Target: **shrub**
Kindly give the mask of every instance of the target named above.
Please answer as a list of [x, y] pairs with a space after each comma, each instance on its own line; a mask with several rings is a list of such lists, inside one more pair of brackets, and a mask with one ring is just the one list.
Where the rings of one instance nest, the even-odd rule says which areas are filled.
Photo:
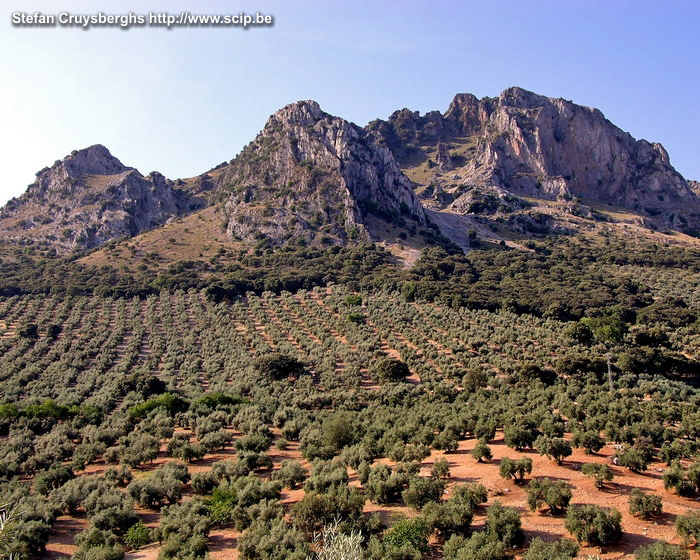
[[589, 431], [584, 432], [575, 432], [572, 437], [572, 446], [585, 449], [586, 454], [591, 454], [598, 451], [604, 447], [605, 441], [597, 432]]
[[630, 514], [638, 516], [645, 520], [660, 516], [662, 511], [662, 501], [661, 496], [646, 494], [637, 488], [632, 490], [629, 499]]
[[614, 474], [609, 465], [602, 463], [586, 463], [582, 465], [581, 471], [585, 476], [593, 478], [595, 481], [596, 488], [600, 489], [604, 486], [604, 482], [613, 480]]
[[0, 485], [0, 514], [3, 524], [0, 534], [3, 538], [1, 551], [6, 557], [21, 558], [37, 558], [41, 556], [48, 541], [51, 533], [51, 527], [58, 512], [54, 506], [47, 503], [44, 499], [29, 491], [29, 486], [15, 479]]
[[211, 525], [208, 505], [200, 498], [196, 497], [184, 503], [164, 507], [161, 513], [161, 520], [155, 535], [159, 541], [165, 541], [158, 559], [177, 558], [200, 558], [205, 556], [208, 548], [207, 538]]
[[458, 448], [458, 443], [459, 441], [456, 435], [450, 430], [445, 430], [437, 435], [434, 439], [432, 443], [432, 447], [437, 450], [443, 450], [447, 453], [455, 452]]
[[187, 469], [184, 465], [175, 463], [168, 463], [147, 476], [135, 479], [129, 484], [127, 491], [131, 497], [144, 507], [159, 509], [165, 504], [176, 504], [182, 496], [184, 485], [190, 478]]
[[501, 459], [499, 466], [499, 473], [502, 478], [507, 479], [513, 478], [514, 482], [519, 483], [523, 481], [526, 474], [530, 474], [532, 471], [532, 460], [529, 458], [522, 458], [517, 460], [513, 460], [507, 457]]
[[40, 473], [36, 476], [34, 481], [35, 489], [39, 494], [46, 495], [53, 490], [60, 487], [68, 481], [74, 478], [74, 474], [70, 467], [66, 466], [61, 463], [54, 463], [49, 469]]
[[336, 453], [344, 447], [350, 445], [354, 442], [357, 431], [357, 426], [348, 412], [340, 412], [335, 414], [327, 421], [323, 425], [323, 433], [322, 440], [324, 445], [333, 449]]
[[616, 454], [619, 465], [626, 467], [631, 471], [636, 472], [647, 470], [648, 462], [641, 450], [634, 447], [629, 447], [623, 451]]
[[283, 460], [280, 469], [273, 473], [273, 479], [281, 482], [286, 487], [292, 489], [303, 483], [307, 476], [307, 472], [299, 462], [294, 460]]
[[361, 492], [356, 488], [352, 488], [345, 485], [330, 488], [327, 492], [321, 493], [315, 491], [307, 492], [302, 500], [291, 506], [290, 513], [294, 526], [310, 535], [320, 530], [326, 525], [331, 524], [338, 516], [342, 520], [344, 529], [357, 529], [361, 520], [361, 514], [365, 499]]
[[[446, 502], [432, 502], [425, 505], [421, 513], [421, 517], [432, 529], [436, 530], [446, 539], [455, 534], [468, 535], [473, 514], [478, 504], [485, 500], [485, 490], [482, 485], [455, 486], [455, 494]], [[484, 495], [480, 494], [483, 489]]]
[[72, 479], [52, 493], [52, 501], [63, 511], [74, 512], [80, 507], [84, 508], [88, 519], [93, 527], [106, 531], [112, 531], [122, 535], [126, 530], [139, 520], [133, 509], [132, 501], [116, 488], [114, 484], [102, 477], [90, 476], [83, 476]]
[[348, 313], [346, 317], [349, 322], [356, 324], [364, 324], [365, 322], [365, 318], [363, 314], [359, 312], [350, 312], [352, 313]]
[[445, 560], [508, 560], [512, 558], [511, 553], [501, 541], [490, 536], [484, 532], [474, 533], [469, 539], [454, 534], [445, 544], [444, 548]]
[[671, 442], [664, 442], [659, 451], [659, 456], [667, 465], [671, 465], [673, 462], [692, 455], [692, 451], [686, 441], [675, 440]]
[[605, 545], [617, 542], [622, 538], [621, 515], [617, 509], [608, 510], [596, 505], [576, 505], [569, 508], [565, 522], [565, 528], [580, 542], [586, 542], [590, 545]]
[[342, 486], [346, 486], [348, 482], [348, 478], [347, 469], [343, 463], [337, 460], [335, 461], [318, 461], [314, 462], [311, 477], [306, 481], [305, 488], [307, 492], [315, 491], [320, 492], [324, 492], [333, 487]]
[[461, 503], [468, 504], [472, 509], [476, 509], [478, 505], [487, 501], [487, 492], [484, 486], [480, 484], [462, 484], [458, 485], [455, 485], [452, 490], [453, 494], [449, 500]]
[[407, 365], [400, 360], [393, 358], [381, 358], [371, 367], [371, 373], [383, 383], [392, 382], [400, 382], [410, 375], [410, 371]]
[[455, 485], [450, 499], [445, 502], [430, 502], [425, 504], [421, 512], [420, 518], [424, 520], [432, 529], [438, 531], [443, 538], [448, 539], [452, 534], [468, 535], [473, 514], [478, 505], [486, 501], [487, 495], [485, 488], [479, 484], [470, 484], [468, 485]]
[[207, 433], [200, 440], [200, 444], [204, 449], [206, 451], [211, 453], [216, 451], [223, 450], [231, 442], [232, 438], [231, 434], [226, 429], [219, 429], [219, 430]]
[[191, 485], [195, 493], [200, 494], [207, 494], [211, 493], [218, 483], [216, 478], [211, 471], [197, 473], [192, 476]]
[[533, 427], [528, 424], [519, 425], [517, 424], [507, 427], [504, 431], [504, 440], [506, 445], [517, 451], [519, 451], [526, 447], [531, 448], [538, 436], [537, 432]]
[[422, 443], [416, 445], [397, 442], [389, 451], [387, 455], [390, 459], [399, 462], [421, 461], [430, 455], [430, 450], [428, 446]]
[[572, 448], [570, 443], [563, 439], [554, 437], [540, 436], [535, 441], [534, 445], [540, 455], [545, 455], [549, 458], [553, 458], [557, 464], [561, 464], [564, 458], [570, 456], [572, 453]]
[[165, 393], [156, 397], [149, 399], [143, 403], [130, 408], [128, 412], [129, 416], [133, 418], [144, 418], [150, 412], [158, 408], [164, 409], [168, 414], [173, 415], [177, 413], [186, 411], [189, 405], [186, 401], [177, 395], [170, 393]]
[[135, 467], [142, 463], [153, 461], [157, 456], [159, 448], [159, 442], [157, 438], [145, 433], [140, 433], [122, 438], [119, 449], [119, 456], [123, 464], [129, 467]]
[[579, 548], [578, 544], [572, 540], [564, 539], [548, 542], [543, 541], [540, 537], [535, 537], [531, 542], [526, 554], [523, 556], [523, 560], [568, 560], [577, 556]]
[[658, 541], [640, 548], [635, 551], [635, 560], [689, 560], [690, 557], [687, 551], [683, 550], [679, 547], [663, 541]]
[[479, 441], [471, 452], [471, 456], [475, 459], [480, 463], [484, 461], [484, 460], [489, 461], [492, 459], [492, 453], [490, 448], [484, 441]]
[[280, 380], [292, 377], [294, 378], [298, 377], [304, 373], [305, 367], [303, 363], [295, 358], [282, 354], [274, 353], [270, 353], [257, 358], [254, 365], [256, 370], [261, 374], [273, 380]]
[[474, 429], [474, 436], [480, 440], [482, 440], [486, 442], [491, 440], [495, 437], [497, 426], [494, 420], [484, 418], [480, 418], [477, 422]]
[[120, 487], [125, 487], [133, 480], [133, 476], [131, 470], [127, 466], [123, 465], [118, 468], [111, 467], [105, 471], [104, 475], [105, 479]]
[[431, 468], [431, 476], [435, 478], [450, 478], [450, 471], [449, 464], [447, 460], [443, 458], [438, 458], [433, 464]]
[[309, 551], [305, 535], [299, 530], [290, 525], [281, 517], [269, 519], [256, 519], [238, 540], [237, 547], [239, 551], [241, 560], [288, 560], [307, 560]]
[[696, 547], [700, 540], [700, 511], [690, 511], [686, 514], [680, 515], [676, 518], [675, 525], [678, 535], [682, 537], [686, 545], [693, 544], [693, 540]]
[[262, 453], [268, 450], [272, 443], [272, 439], [268, 436], [262, 433], [258, 432], [244, 436], [235, 442], [235, 447], [237, 451], [242, 452]]
[[364, 556], [362, 546], [363, 538], [361, 533], [358, 530], [348, 534], [341, 533], [338, 528], [339, 523], [337, 519], [335, 522], [324, 527], [318, 539], [315, 539], [320, 546], [314, 556], [315, 560], [363, 560]]
[[18, 327], [17, 331], [17, 335], [21, 338], [30, 339], [30, 340], [37, 339], [39, 336], [38, 332], [38, 328], [36, 324], [31, 323], [27, 324]]
[[399, 549], [407, 544], [413, 549], [425, 553], [428, 549], [428, 538], [430, 531], [430, 527], [422, 519], [413, 519], [403, 518], [393, 523], [390, 529], [385, 532], [383, 539], [384, 543], [392, 548]]
[[500, 541], [507, 547], [516, 547], [523, 543], [524, 538], [524, 534], [522, 530], [520, 515], [514, 507], [503, 507], [497, 499], [493, 505], [486, 509], [487, 517], [487, 532], [489, 536]]
[[136, 550], [152, 542], [150, 530], [147, 528], [141, 520], [127, 530], [124, 539], [125, 544], [132, 550]]
[[409, 482], [409, 487], [401, 494], [407, 506], [419, 509], [429, 502], [436, 502], [440, 501], [445, 485], [444, 481], [435, 478], [417, 477], [412, 477]]
[[527, 489], [527, 502], [531, 512], [539, 508], [544, 504], [548, 506], [551, 512], [555, 514], [560, 512], [567, 508], [572, 497], [572, 493], [569, 487], [562, 481], [553, 481], [548, 478], [535, 479], [530, 482]]
[[389, 467], [383, 464], [377, 464], [369, 470], [366, 483], [364, 484], [367, 495], [370, 500], [378, 504], [394, 503], [400, 501], [401, 495], [409, 481], [409, 477], [404, 473], [394, 471]]
[[79, 548], [72, 557], [79, 560], [120, 560], [124, 558], [124, 551], [118, 542], [117, 536], [108, 531], [104, 531], [94, 528], [80, 532], [75, 537], [75, 543]]

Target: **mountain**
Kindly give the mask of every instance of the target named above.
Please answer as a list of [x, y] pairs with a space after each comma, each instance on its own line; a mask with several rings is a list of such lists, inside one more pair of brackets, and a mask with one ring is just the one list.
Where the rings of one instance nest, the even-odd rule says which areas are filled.
[[[270, 117], [261, 132], [237, 157], [191, 179], [171, 181], [156, 172], [144, 176], [114, 157], [99, 144], [76, 152], [38, 173], [36, 182], [0, 211], [0, 241], [35, 242], [64, 253], [98, 247], [111, 240], [137, 236], [148, 230], [156, 231], [144, 245], [144, 253], [159, 253], [166, 235], [169, 255], [207, 260], [227, 242], [251, 246], [347, 245], [362, 241], [380, 241], [407, 262], [415, 258], [419, 249], [443, 237], [466, 250], [484, 241], [517, 246], [530, 235], [583, 232], [619, 223], [638, 234], [677, 230], [697, 236], [700, 229], [700, 189], [695, 181], [686, 181], [672, 166], [662, 145], [635, 139], [608, 121], [600, 111], [513, 87], [494, 98], [479, 99], [469, 94], [457, 94], [445, 112], [433, 111], [423, 115], [403, 108], [384, 120], [375, 120], [363, 128], [324, 112], [315, 101], [300, 101], [286, 106]], [[188, 223], [162, 229], [182, 219]]]
[[227, 232], [233, 239], [266, 240], [275, 244], [283, 244], [290, 241], [311, 243], [320, 238], [327, 243], [373, 238], [374, 219], [406, 226], [425, 224], [426, 220], [423, 209], [413, 192], [411, 183], [401, 171], [390, 150], [379, 142], [379, 137], [347, 121], [323, 112], [315, 101], [301, 101], [285, 107], [270, 117], [261, 133], [228, 166], [221, 170], [214, 183], [218, 199], [222, 201]]
[[135, 169], [124, 165], [103, 146], [95, 145], [76, 152], [37, 173], [37, 179], [22, 196], [9, 202], [0, 212], [0, 236], [6, 239], [31, 239], [45, 242], [62, 251], [90, 249], [113, 239], [132, 236], [161, 225], [173, 218], [203, 206], [205, 201], [175, 187], [173, 183], [155, 171], [145, 177]]
[[435, 110], [424, 115], [405, 109], [395, 112], [386, 121], [378, 120], [369, 124], [366, 129], [378, 133], [404, 167], [414, 170], [422, 166], [424, 171], [416, 184], [431, 188], [425, 193], [439, 202], [457, 212], [468, 213], [474, 202], [474, 190], [491, 193], [506, 193], [549, 200], [570, 200], [574, 198], [622, 207], [647, 217], [666, 227], [682, 229], [698, 226], [698, 197], [686, 180], [671, 166], [667, 152], [660, 144], [637, 140], [608, 121], [599, 110], [581, 106], [565, 100], [545, 97], [513, 86], [501, 93], [499, 97], [479, 99], [469, 94], [457, 94], [444, 115]]

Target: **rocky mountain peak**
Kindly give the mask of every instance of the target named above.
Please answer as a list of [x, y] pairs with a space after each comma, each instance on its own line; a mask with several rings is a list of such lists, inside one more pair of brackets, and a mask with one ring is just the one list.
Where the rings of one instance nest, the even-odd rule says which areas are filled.
[[63, 159], [37, 173], [37, 179], [22, 196], [9, 202], [0, 212], [0, 234], [7, 239], [31, 239], [49, 243], [61, 251], [79, 250], [94, 247], [116, 238], [129, 237], [165, 223], [170, 219], [203, 205], [203, 201], [175, 188], [173, 183], [156, 171], [145, 177], [132, 167], [125, 166], [103, 146], [98, 144], [73, 152]]
[[270, 129], [274, 130], [281, 124], [291, 126], [312, 126], [317, 122], [327, 115], [321, 109], [318, 103], [312, 100], [304, 100], [295, 102], [284, 107], [271, 116], [268, 120], [265, 126], [264, 133]]
[[549, 100], [546, 97], [516, 86], [513, 86], [506, 89], [498, 96], [498, 105], [525, 109], [539, 107], [543, 106]]
[[83, 174], [104, 175], [116, 175], [134, 169], [125, 166], [102, 145], [96, 144], [84, 149], [75, 151], [61, 162], [70, 177], [78, 180]]

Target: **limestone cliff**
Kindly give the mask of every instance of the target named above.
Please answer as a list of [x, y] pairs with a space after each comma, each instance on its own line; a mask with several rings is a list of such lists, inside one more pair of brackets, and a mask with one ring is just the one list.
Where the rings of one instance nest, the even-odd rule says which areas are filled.
[[[427, 158], [431, 171], [426, 182], [442, 183], [442, 188], [451, 185], [500, 188], [516, 194], [548, 199], [575, 197], [623, 207], [665, 221], [667, 225], [682, 228], [698, 218], [692, 215], [698, 200], [688, 183], [670, 164], [668, 155], [661, 145], [634, 138], [609, 122], [599, 110], [581, 106], [565, 100], [545, 97], [514, 87], [506, 90], [498, 97], [479, 99], [469, 94], [457, 94], [444, 114], [435, 111], [422, 115], [405, 109], [396, 112], [386, 121], [374, 121], [366, 128], [380, 134], [401, 162], [409, 166]], [[466, 205], [454, 200], [456, 211]], [[454, 170], [448, 180], [440, 174]]]
[[291, 241], [334, 243], [357, 239], [373, 239], [370, 216], [398, 223], [425, 223], [424, 212], [412, 190], [411, 183], [402, 173], [390, 150], [378, 143], [376, 136], [347, 121], [324, 113], [315, 101], [301, 101], [285, 107], [270, 117], [261, 133], [217, 176], [216, 187], [225, 207], [228, 234], [234, 238], [266, 240], [275, 244], [284, 244]]

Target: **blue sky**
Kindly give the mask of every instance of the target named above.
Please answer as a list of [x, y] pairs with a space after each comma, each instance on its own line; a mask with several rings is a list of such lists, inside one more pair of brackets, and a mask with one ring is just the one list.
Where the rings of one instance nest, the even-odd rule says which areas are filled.
[[[674, 165], [687, 178], [700, 179], [699, 140], [700, 50], [696, 39], [700, 21], [700, 2], [666, 0], [549, 1], [475, 0], [421, 2], [267, 0], [221, 1], [142, 0], [113, 2], [56, 0], [0, 0], [4, 28], [0, 32], [0, 120], [5, 135], [0, 160], [5, 176], [0, 188], [0, 202], [21, 194], [39, 169], [77, 149], [101, 142], [124, 163], [146, 173], [156, 169], [171, 178], [194, 176], [236, 155], [262, 127], [270, 113], [298, 99], [316, 99], [326, 111], [362, 125], [405, 107], [422, 112], [446, 109], [455, 93], [469, 92], [479, 96], [496, 96], [511, 84], [599, 109], [614, 123], [635, 136], [664, 144]], [[160, 12], [210, 14], [262, 13], [274, 15], [273, 27], [244, 30], [239, 28], [143, 28], [121, 29], [33, 28], [11, 26], [11, 14], [17, 11], [50, 14], [112, 14]]]

